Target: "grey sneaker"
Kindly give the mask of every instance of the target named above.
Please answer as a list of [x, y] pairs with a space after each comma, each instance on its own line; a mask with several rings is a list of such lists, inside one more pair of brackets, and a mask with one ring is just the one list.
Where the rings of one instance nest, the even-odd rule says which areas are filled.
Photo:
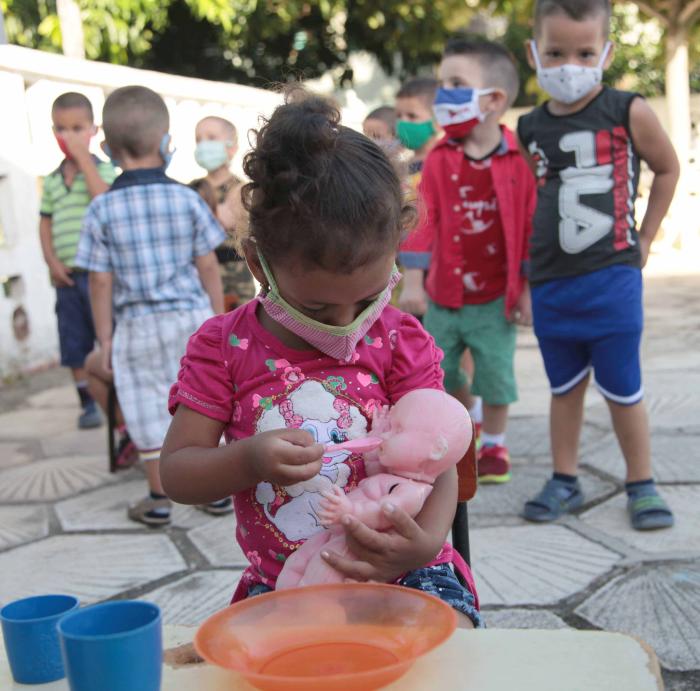
[[79, 429], [90, 429], [99, 427], [102, 425], [103, 419], [101, 414], [94, 401], [86, 405], [78, 419], [78, 425]]
[[168, 525], [171, 520], [171, 511], [172, 503], [168, 498], [156, 499], [148, 496], [128, 508], [128, 517], [133, 521], [142, 523], [149, 526], [159, 526]]

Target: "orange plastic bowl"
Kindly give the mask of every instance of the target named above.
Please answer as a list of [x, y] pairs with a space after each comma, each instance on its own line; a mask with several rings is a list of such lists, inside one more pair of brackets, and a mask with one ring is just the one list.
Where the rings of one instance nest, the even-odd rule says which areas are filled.
[[457, 618], [452, 608], [437, 598], [417, 590], [391, 585], [358, 583], [323, 585], [274, 592], [249, 598], [211, 616], [198, 629], [194, 642], [197, 652], [210, 663], [239, 673], [257, 688], [267, 691], [365, 691], [386, 685], [404, 674], [416, 658], [444, 642], [456, 628]]

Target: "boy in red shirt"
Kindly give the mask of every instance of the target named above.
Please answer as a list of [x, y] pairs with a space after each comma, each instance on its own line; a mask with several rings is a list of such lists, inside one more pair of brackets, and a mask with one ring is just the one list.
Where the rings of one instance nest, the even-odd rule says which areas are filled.
[[[436, 120], [446, 133], [425, 160], [419, 191], [424, 209], [420, 226], [402, 247], [401, 258], [405, 279], [400, 302], [402, 309], [414, 313], [425, 313], [424, 324], [444, 352], [445, 388], [468, 406], [471, 394], [483, 398], [483, 422], [478, 467], [480, 481], [501, 483], [510, 480], [510, 461], [505, 441], [508, 405], [518, 399], [513, 365], [517, 324], [531, 324], [530, 294], [525, 277], [531, 221], [536, 201], [535, 179], [520, 153], [512, 132], [498, 122], [518, 93], [518, 76], [509, 53], [496, 43], [458, 39], [448, 42], [439, 69], [440, 86], [434, 104]], [[459, 364], [464, 349], [469, 348], [476, 367], [471, 388]], [[429, 273], [423, 289], [423, 270]]]

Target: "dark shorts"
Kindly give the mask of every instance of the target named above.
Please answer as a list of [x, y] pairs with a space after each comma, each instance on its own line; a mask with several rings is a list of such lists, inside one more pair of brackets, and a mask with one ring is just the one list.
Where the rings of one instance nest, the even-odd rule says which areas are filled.
[[596, 386], [604, 397], [619, 404], [632, 405], [642, 400], [643, 392], [639, 351], [643, 325], [641, 272], [637, 268], [621, 265], [570, 278], [558, 279], [534, 286], [531, 290], [535, 333], [537, 337], [553, 395], [564, 395], [573, 389], [592, 369]]
[[[480, 613], [476, 608], [474, 595], [460, 583], [449, 564], [440, 564], [421, 568], [410, 572], [398, 583], [403, 586], [419, 590], [437, 597], [453, 608], [467, 616], [472, 622], [475, 628], [484, 628], [484, 623]], [[248, 597], [271, 592], [272, 588], [263, 584], [255, 584], [248, 589]]]
[[74, 286], [56, 287], [56, 312], [58, 325], [61, 360], [61, 365], [72, 368], [79, 368], [83, 367], [87, 355], [93, 350], [96, 339], [91, 310], [88, 288], [88, 273], [74, 271], [71, 275], [74, 282]]

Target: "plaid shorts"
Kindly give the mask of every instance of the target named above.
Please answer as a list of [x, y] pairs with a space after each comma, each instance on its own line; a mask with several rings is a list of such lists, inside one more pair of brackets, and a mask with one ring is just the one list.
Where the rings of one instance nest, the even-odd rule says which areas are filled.
[[201, 310], [175, 311], [152, 313], [118, 321], [113, 340], [112, 363], [116, 390], [127, 428], [134, 443], [140, 451], [155, 450], [161, 447], [172, 418], [168, 411], [168, 397], [170, 388], [177, 378], [181, 359], [184, 355], [188, 339], [212, 313], [209, 309]]

